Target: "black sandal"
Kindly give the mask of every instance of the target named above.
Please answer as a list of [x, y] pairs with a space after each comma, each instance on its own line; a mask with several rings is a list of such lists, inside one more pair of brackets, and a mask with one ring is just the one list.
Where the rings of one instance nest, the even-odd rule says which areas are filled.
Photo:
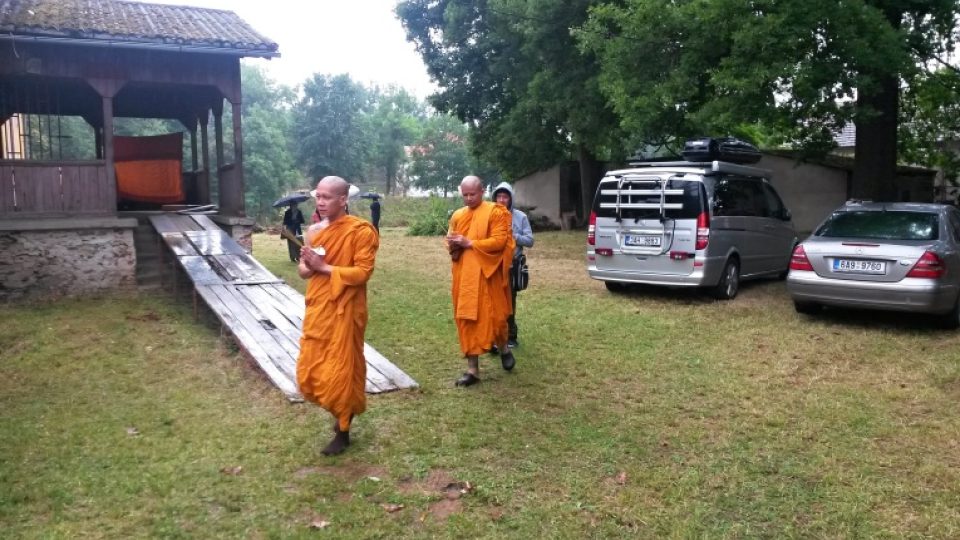
[[480, 382], [479, 378], [473, 374], [469, 372], [465, 372], [460, 378], [455, 381], [455, 386], [462, 387], [470, 386], [476, 384]]
[[506, 371], [510, 372], [514, 368], [516, 361], [514, 356], [511, 351], [501, 355], [501, 360], [502, 368]]

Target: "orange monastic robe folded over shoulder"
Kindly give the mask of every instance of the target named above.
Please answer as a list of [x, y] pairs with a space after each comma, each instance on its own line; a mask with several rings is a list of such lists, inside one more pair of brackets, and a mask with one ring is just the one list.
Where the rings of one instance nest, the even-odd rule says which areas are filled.
[[503, 344], [507, 338], [507, 319], [512, 311], [509, 284], [509, 272], [515, 245], [512, 230], [510, 211], [501, 205], [485, 201], [474, 209], [465, 207], [456, 211], [450, 219], [450, 233], [463, 235], [473, 242], [472, 248], [463, 250], [462, 255], [452, 265], [452, 294], [454, 313], [461, 349], [464, 356], [478, 355], [488, 350], [492, 344]]
[[306, 294], [306, 308], [300, 352], [297, 364], [297, 381], [304, 398], [317, 404], [330, 412], [339, 420], [341, 430], [349, 429], [350, 417], [364, 412], [366, 404], [365, 386], [366, 364], [364, 356], [364, 333], [368, 317], [366, 294], [366, 285], [373, 272], [375, 256], [379, 245], [378, 234], [370, 223], [354, 216], [344, 215], [322, 230], [313, 233], [309, 243], [313, 247], [323, 246], [326, 251], [326, 263], [335, 267], [331, 275], [315, 275], [309, 279]]

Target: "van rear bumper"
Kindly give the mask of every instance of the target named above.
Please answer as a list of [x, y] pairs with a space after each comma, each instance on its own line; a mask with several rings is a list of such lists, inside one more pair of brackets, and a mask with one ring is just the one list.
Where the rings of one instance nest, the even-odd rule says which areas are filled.
[[691, 274], [663, 274], [643, 273], [631, 271], [599, 270], [591, 264], [588, 268], [588, 275], [593, 279], [603, 281], [683, 287], [715, 286], [720, 276], [715, 276], [710, 280], [704, 271], [704, 267], [696, 267]]

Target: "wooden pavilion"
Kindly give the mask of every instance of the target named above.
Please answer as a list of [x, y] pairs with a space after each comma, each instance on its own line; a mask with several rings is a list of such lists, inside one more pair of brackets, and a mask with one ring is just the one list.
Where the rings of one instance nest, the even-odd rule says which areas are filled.
[[[241, 57], [279, 57], [278, 45], [259, 34], [231, 11], [118, 0], [0, 0], [0, 181], [0, 300], [42, 294], [73, 294], [135, 285], [139, 245], [134, 242], [137, 225], [146, 222], [142, 215], [124, 212], [118, 194], [118, 175], [135, 171], [133, 181], [150, 188], [150, 182], [135, 176], [155, 171], [157, 162], [175, 163], [175, 197], [162, 202], [192, 205], [217, 204], [218, 212], [210, 218], [242, 243], [248, 241], [252, 220], [245, 219], [240, 64]], [[146, 165], [138, 169], [122, 168], [115, 152], [121, 148], [115, 140], [115, 119], [123, 117], [176, 120], [182, 124], [187, 144], [173, 145], [173, 155], [151, 155], [149, 148], [132, 153]], [[80, 159], [63, 149], [78, 142], [78, 137], [65, 131], [66, 120], [82, 118], [92, 148]], [[231, 119], [228, 133], [224, 127], [225, 115]], [[209, 134], [212, 117], [212, 146]]]

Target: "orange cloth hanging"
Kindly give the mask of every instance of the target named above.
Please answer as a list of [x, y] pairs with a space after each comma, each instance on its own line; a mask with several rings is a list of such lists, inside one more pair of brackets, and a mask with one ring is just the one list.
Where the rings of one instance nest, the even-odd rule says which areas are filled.
[[181, 170], [183, 133], [173, 133], [159, 136], [133, 137], [119, 136], [114, 137], [114, 164], [119, 198], [125, 200], [166, 204], [181, 203], [185, 201]]

